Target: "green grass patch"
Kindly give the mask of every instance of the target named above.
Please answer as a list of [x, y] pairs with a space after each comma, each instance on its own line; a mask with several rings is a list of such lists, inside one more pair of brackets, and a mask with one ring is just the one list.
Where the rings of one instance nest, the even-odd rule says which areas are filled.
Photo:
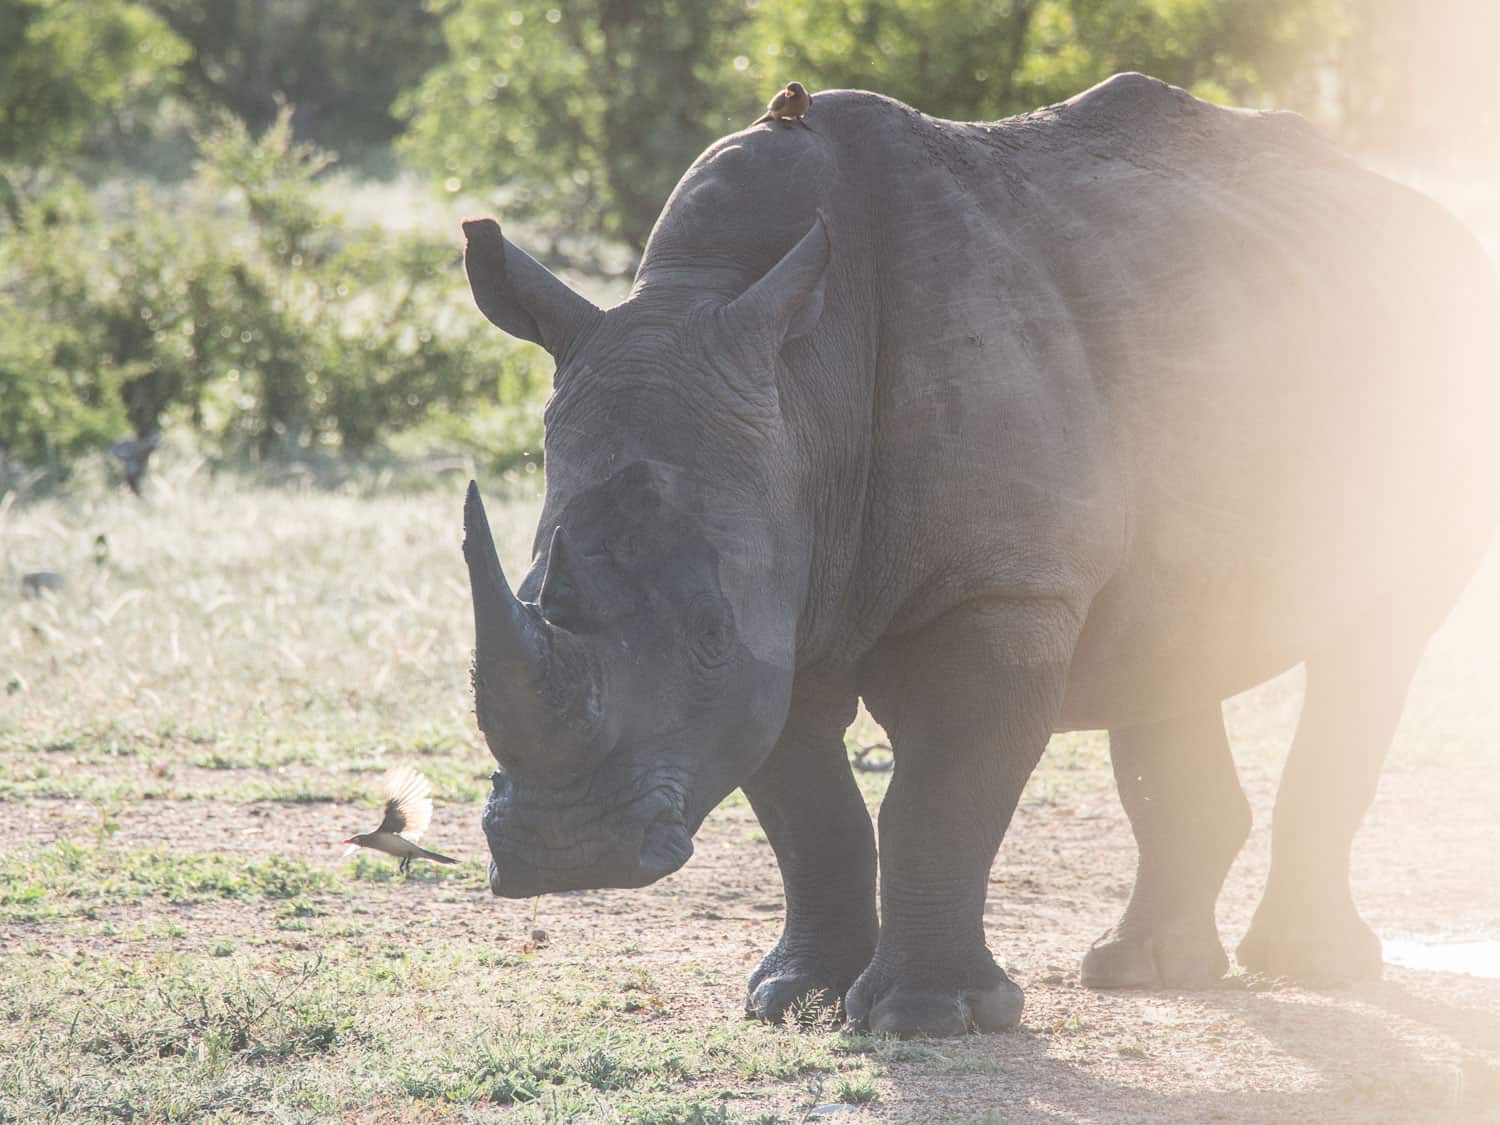
[[230, 855], [142, 851], [61, 840], [51, 845], [0, 857], [0, 921], [31, 922], [74, 916], [91, 916], [105, 906], [157, 896], [172, 902], [201, 902], [225, 899], [298, 899], [315, 892], [337, 892], [344, 886], [333, 873], [296, 860], [274, 857], [264, 860], [248, 860]]

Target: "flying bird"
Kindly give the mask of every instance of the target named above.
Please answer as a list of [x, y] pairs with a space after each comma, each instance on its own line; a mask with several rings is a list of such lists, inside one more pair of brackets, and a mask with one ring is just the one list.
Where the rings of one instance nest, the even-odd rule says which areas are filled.
[[359, 847], [374, 849], [400, 858], [399, 869], [403, 874], [408, 872], [413, 859], [420, 858], [446, 864], [457, 864], [458, 860], [422, 848], [415, 842], [430, 824], [432, 813], [429, 782], [419, 771], [406, 767], [399, 767], [387, 772], [384, 781], [386, 798], [383, 818], [376, 831], [356, 835], [344, 841], [349, 847], [344, 854], [346, 858]]
[[786, 88], [775, 95], [768, 104], [765, 114], [751, 124], [754, 125], [769, 121], [796, 122], [809, 129], [803, 118], [810, 108], [812, 97], [800, 83], [795, 81], [787, 84]]

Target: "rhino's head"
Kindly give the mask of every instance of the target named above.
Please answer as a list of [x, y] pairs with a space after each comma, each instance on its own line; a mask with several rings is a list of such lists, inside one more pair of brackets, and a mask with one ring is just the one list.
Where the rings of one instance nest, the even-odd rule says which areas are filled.
[[693, 833], [709, 811], [762, 763], [778, 736], [788, 708], [798, 616], [807, 582], [811, 538], [776, 380], [777, 358], [785, 341], [808, 331], [818, 320], [830, 244], [820, 218], [777, 264], [729, 299], [706, 292], [640, 293], [608, 312], [597, 308], [503, 238], [493, 219], [466, 223], [466, 264], [476, 301], [491, 321], [512, 334], [542, 344], [557, 361], [556, 387], [546, 411], [546, 500], [534, 544], [534, 563], [514, 591], [502, 572], [477, 488], [471, 485], [465, 511], [465, 542], [476, 624], [474, 679], [477, 718], [499, 767], [484, 817], [494, 893], [515, 897], [565, 889], [643, 885], [673, 872], [691, 856]]

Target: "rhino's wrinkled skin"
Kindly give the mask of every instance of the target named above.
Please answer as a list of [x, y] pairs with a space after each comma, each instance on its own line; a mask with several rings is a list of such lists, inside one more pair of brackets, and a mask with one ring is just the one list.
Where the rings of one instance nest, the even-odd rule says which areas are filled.
[[[557, 358], [556, 390], [546, 410], [546, 497], [531, 568], [512, 596], [472, 489], [465, 546], [475, 593], [477, 715], [501, 768], [484, 819], [497, 895], [647, 883], [681, 866], [704, 814], [742, 785], [782, 865], [786, 930], [750, 981], [749, 1011], [772, 1020], [813, 989], [844, 997], [850, 1020], [879, 1031], [947, 1033], [1014, 1026], [1022, 997], [988, 953], [982, 921], [989, 868], [1025, 781], [1054, 730], [1108, 727], [1115, 770], [1141, 852], [1135, 891], [1123, 918], [1085, 957], [1083, 979], [1094, 986], [1205, 985], [1225, 972], [1213, 901], [1250, 822], [1219, 717], [1222, 699], [1305, 661], [1308, 697], [1277, 805], [1270, 884], [1238, 957], [1250, 969], [1315, 979], [1377, 974], [1380, 948], [1348, 894], [1348, 854], [1421, 649], [1472, 573], [1497, 514], [1493, 455], [1497, 288], [1477, 244], [1436, 205], [1355, 165], [1293, 116], [1216, 109], [1155, 80], [1126, 74], [1063, 105], [992, 125], [947, 123], [867, 92], [820, 92], [805, 130], [763, 124], [717, 142], [688, 170], [663, 211], [628, 299], [601, 312], [504, 240], [492, 220], [467, 223], [470, 284], [488, 317]], [[893, 737], [897, 767], [882, 809], [878, 922], [874, 835], [841, 741], [860, 696]]]

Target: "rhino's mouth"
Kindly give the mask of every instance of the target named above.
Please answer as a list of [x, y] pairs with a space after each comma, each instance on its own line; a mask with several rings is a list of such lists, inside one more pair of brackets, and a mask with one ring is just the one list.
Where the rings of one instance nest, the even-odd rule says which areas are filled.
[[682, 867], [692, 856], [694, 848], [690, 831], [679, 816], [664, 811], [653, 820], [644, 833], [639, 853], [640, 868], [643, 873], [650, 875], [651, 881], [665, 877]]
[[[490, 887], [495, 895], [520, 898], [556, 891], [645, 886], [679, 869], [693, 855], [692, 832], [686, 813], [686, 787], [675, 777], [654, 776], [647, 787], [611, 785], [611, 797], [600, 799], [599, 776], [565, 787], [523, 785], [504, 770], [493, 775], [493, 788], [482, 821], [491, 852]], [[637, 795], [620, 798], [634, 789]]]

